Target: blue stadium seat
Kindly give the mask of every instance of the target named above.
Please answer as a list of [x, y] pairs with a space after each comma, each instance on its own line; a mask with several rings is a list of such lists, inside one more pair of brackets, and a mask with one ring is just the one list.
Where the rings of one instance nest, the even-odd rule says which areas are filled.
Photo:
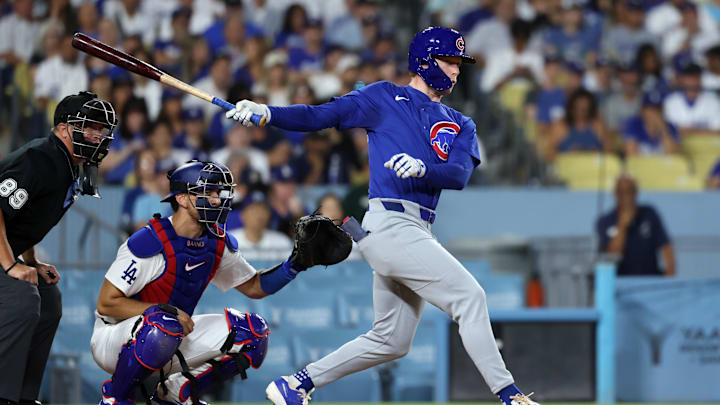
[[[292, 341], [295, 358], [295, 370], [301, 369], [311, 362], [315, 361], [337, 349], [341, 346], [367, 331], [363, 329], [338, 329], [334, 330], [296, 330]], [[380, 382], [375, 367], [358, 373], [351, 374], [320, 388], [312, 394], [313, 401], [324, 402], [380, 402]]]

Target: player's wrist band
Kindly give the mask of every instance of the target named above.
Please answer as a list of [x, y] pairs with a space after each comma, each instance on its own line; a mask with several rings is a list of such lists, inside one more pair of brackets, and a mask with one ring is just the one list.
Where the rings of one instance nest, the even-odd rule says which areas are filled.
[[10, 266], [6, 269], [4, 269], [5, 273], [7, 274], [13, 267], [19, 263], [18, 259], [17, 261], [16, 259], [15, 262]]
[[278, 291], [294, 279], [297, 273], [291, 269], [289, 261], [285, 261], [271, 269], [260, 274], [260, 284], [263, 291], [268, 294], [273, 294]]

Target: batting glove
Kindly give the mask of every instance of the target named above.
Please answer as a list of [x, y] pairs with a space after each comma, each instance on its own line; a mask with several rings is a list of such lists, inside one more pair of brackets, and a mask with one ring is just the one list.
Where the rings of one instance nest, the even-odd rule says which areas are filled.
[[391, 157], [384, 165], [384, 167], [394, 170], [399, 178], [417, 177], [420, 178], [424, 176], [426, 172], [426, 167], [423, 161], [412, 157], [405, 153], [400, 153]]
[[264, 104], [260, 104], [247, 100], [242, 100], [237, 102], [235, 108], [232, 109], [226, 112], [226, 118], [233, 119], [247, 127], [254, 126], [253, 122], [251, 120], [252, 115], [255, 114], [265, 117], [267, 123], [269, 123], [271, 116], [268, 106]]

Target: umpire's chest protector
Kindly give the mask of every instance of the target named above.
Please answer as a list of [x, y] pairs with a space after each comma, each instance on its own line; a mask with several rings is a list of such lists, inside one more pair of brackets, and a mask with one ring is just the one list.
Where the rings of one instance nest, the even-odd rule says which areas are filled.
[[210, 234], [198, 239], [190, 239], [178, 236], [167, 217], [149, 220], [150, 229], [146, 228], [144, 232], [136, 232], [128, 241], [128, 246], [132, 253], [139, 257], [149, 257], [161, 252], [165, 259], [165, 267], [161, 275], [144, 287], [134, 298], [145, 302], [168, 303], [181, 309], [189, 315], [192, 315], [195, 307], [205, 289], [217, 270], [225, 248], [225, 238], [216, 238]]

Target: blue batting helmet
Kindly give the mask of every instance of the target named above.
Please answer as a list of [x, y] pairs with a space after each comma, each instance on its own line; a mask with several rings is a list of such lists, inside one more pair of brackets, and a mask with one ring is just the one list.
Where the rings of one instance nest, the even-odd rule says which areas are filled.
[[[443, 27], [429, 27], [416, 34], [409, 47], [408, 68], [411, 72], [417, 73], [429, 86], [438, 91], [443, 91], [449, 89], [452, 85], [450, 78], [442, 71], [434, 57], [437, 56], [457, 56], [461, 57], [464, 63], [475, 63], [474, 59], [465, 53], [465, 44], [463, 36], [456, 30]], [[423, 63], [427, 65], [427, 69], [422, 67]]]
[[[219, 237], [223, 237], [225, 233], [225, 225], [232, 201], [235, 183], [232, 174], [228, 168], [218, 163], [192, 160], [167, 173], [170, 181], [170, 193], [162, 202], [169, 202], [173, 200], [175, 195], [185, 193], [197, 196], [195, 206], [200, 216], [199, 222], [204, 223], [210, 232]], [[212, 204], [211, 199], [216, 202], [219, 198], [219, 204]], [[217, 190], [217, 196], [210, 194]]]

